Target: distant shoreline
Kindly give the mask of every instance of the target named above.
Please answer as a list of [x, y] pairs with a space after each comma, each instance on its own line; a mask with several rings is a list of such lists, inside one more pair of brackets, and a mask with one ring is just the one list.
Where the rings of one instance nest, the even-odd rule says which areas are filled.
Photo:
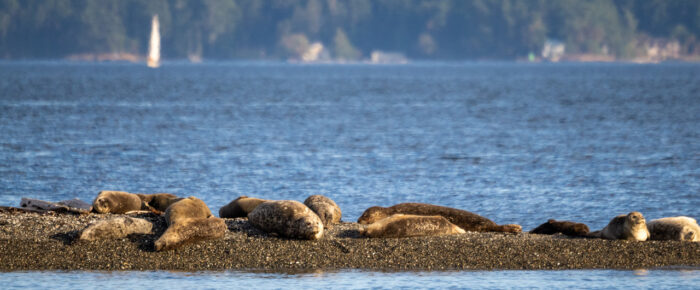
[[360, 225], [356, 223], [343, 223], [326, 232], [323, 238], [317, 241], [291, 240], [269, 236], [254, 228], [244, 219], [225, 219], [229, 230], [223, 239], [196, 242], [171, 251], [153, 252], [153, 242], [165, 229], [164, 218], [153, 215], [141, 215], [155, 224], [154, 234], [133, 235], [126, 239], [89, 242], [72, 240], [88, 223], [115, 216], [94, 214], [82, 215], [19, 212], [0, 208], [0, 271], [53, 270], [167, 270], [190, 271], [219, 270], [247, 270], [277, 272], [354, 269], [389, 271], [440, 270], [498, 270], [631, 269], [667, 267], [700, 267], [700, 243], [669, 241], [653, 241], [639, 242], [568, 238], [561, 235], [552, 236], [531, 234], [473, 233], [457, 235], [395, 239], [370, 239], [359, 236]]

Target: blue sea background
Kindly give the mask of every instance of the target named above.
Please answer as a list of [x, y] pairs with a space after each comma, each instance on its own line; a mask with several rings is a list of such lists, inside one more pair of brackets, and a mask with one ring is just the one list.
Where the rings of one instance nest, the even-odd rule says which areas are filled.
[[[613, 216], [639, 210], [647, 219], [683, 215], [700, 218], [700, 64], [538, 64], [504, 63], [416, 63], [405, 65], [309, 65], [255, 62], [234, 62], [194, 64], [170, 62], [155, 70], [139, 64], [28, 62], [0, 62], [0, 205], [17, 206], [22, 196], [54, 201], [77, 198], [90, 202], [101, 189], [148, 193], [167, 192], [184, 196], [198, 196], [214, 211], [240, 195], [274, 199], [304, 200], [308, 195], [323, 194], [335, 200], [343, 210], [343, 221], [355, 221], [367, 207], [405, 202], [424, 202], [466, 209], [501, 223], [518, 223], [527, 231], [551, 218], [584, 222], [594, 229], [602, 228]], [[454, 286], [493, 287], [520, 287], [552, 285], [566, 288], [590, 277], [600, 277], [601, 286], [668, 287], [700, 285], [700, 270], [687, 268], [644, 272], [588, 270], [570, 271], [424, 272], [392, 273], [345, 271], [317, 274], [329, 281], [344, 282], [347, 287], [368, 287], [364, 280], [388, 287]], [[207, 281], [260, 281], [272, 288], [319, 283], [315, 275], [239, 272], [175, 274], [167, 272], [128, 273], [62, 272], [0, 273], [0, 280], [24, 287], [16, 277], [35, 274], [47, 281], [59, 277], [89, 280], [110, 277], [144, 282], [152, 276], [169, 281], [202, 281], [198, 286], [207, 287]], [[525, 282], [500, 285], [511, 275]]]

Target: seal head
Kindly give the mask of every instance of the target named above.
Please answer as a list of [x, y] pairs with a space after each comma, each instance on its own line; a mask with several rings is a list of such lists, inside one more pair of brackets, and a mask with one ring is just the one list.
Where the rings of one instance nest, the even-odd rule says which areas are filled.
[[329, 229], [333, 227], [333, 224], [336, 224], [340, 222], [342, 213], [340, 208], [333, 200], [325, 196], [321, 195], [312, 195], [307, 198], [304, 202], [304, 204], [317, 214], [322, 221], [325, 229]]

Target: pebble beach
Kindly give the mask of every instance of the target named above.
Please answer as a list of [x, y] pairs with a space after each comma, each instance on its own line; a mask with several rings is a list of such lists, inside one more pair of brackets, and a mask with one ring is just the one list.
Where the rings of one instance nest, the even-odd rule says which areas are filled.
[[152, 214], [134, 215], [154, 223], [152, 234], [131, 235], [123, 239], [88, 241], [77, 240], [78, 233], [89, 224], [118, 216], [110, 214], [74, 214], [51, 212], [37, 213], [5, 207], [0, 210], [0, 271], [48, 270], [174, 270], [178, 271], [243, 270], [280, 272], [352, 269], [391, 271], [462, 270], [496, 270], [579, 269], [632, 269], [668, 267], [700, 267], [700, 242], [654, 241], [637, 242], [631, 241], [571, 238], [561, 235], [516, 234], [468, 232], [464, 234], [428, 237], [373, 239], [363, 237], [358, 233], [362, 226], [353, 222], [342, 222], [324, 233], [323, 239], [312, 241], [287, 239], [269, 235], [253, 227], [244, 218], [226, 219], [228, 230], [223, 239], [194, 242], [170, 251], [154, 252], [153, 243], [166, 229], [165, 218]]

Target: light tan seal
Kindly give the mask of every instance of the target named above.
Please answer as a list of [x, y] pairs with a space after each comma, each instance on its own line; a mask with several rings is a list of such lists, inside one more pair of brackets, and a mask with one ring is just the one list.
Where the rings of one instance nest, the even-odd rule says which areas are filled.
[[651, 236], [646, 225], [646, 220], [640, 212], [630, 212], [629, 214], [623, 215], [619, 215], [613, 218], [606, 227], [599, 231], [593, 232], [588, 235], [592, 237], [615, 240], [628, 240], [645, 241]]
[[230, 218], [247, 217], [250, 212], [251, 212], [260, 204], [269, 200], [267, 200], [245, 196], [240, 196], [226, 205], [219, 209], [219, 217], [224, 218]]
[[684, 216], [680, 216], [676, 217], [667, 217], [653, 220], [646, 224], [651, 236], [650, 240], [668, 240], [683, 241], [700, 242], [700, 227], [695, 219]]
[[144, 204], [138, 195], [121, 191], [101, 191], [97, 196], [93, 202], [93, 211], [99, 213], [106, 213], [123, 214], [132, 211], [136, 211], [144, 209]]
[[227, 229], [226, 225], [223, 219], [217, 218], [212, 216], [211, 212], [204, 202], [195, 197], [191, 196], [174, 203], [166, 209], [165, 214], [166, 221], [169, 225], [167, 229], [159, 239], [155, 241], [154, 246], [156, 251], [169, 250], [190, 242], [207, 239], [217, 239], [223, 237]]
[[518, 233], [522, 231], [522, 226], [514, 224], [499, 225], [488, 219], [477, 214], [463, 210], [430, 204], [420, 203], [402, 203], [387, 208], [376, 206], [368, 208], [357, 221], [361, 224], [370, 224], [395, 214], [404, 214], [432, 216], [437, 215], [442, 216], [454, 224], [466, 231], [487, 232], [505, 232]]
[[342, 213], [338, 205], [331, 199], [325, 196], [321, 195], [312, 195], [307, 198], [304, 202], [304, 204], [317, 214], [323, 223], [325, 229], [329, 229], [333, 227], [333, 224], [336, 224], [340, 222]]
[[270, 201], [262, 203], [255, 208], [248, 216], [249, 222], [254, 226], [266, 232], [290, 238], [314, 240], [322, 238], [324, 230], [323, 224], [318, 215], [305, 205], [297, 201], [285, 200], [279, 201]]
[[169, 226], [168, 228], [158, 240], [153, 244], [156, 251], [170, 250], [191, 242], [223, 238], [228, 229], [223, 219], [212, 216], [208, 218], [196, 218], [180, 220], [177, 222]]
[[190, 197], [182, 199], [174, 203], [166, 209], [165, 214], [165, 219], [169, 226], [175, 223], [180, 220], [186, 219], [201, 218], [207, 218], [212, 216], [211, 211], [203, 201], [191, 195]]
[[361, 230], [361, 234], [373, 238], [398, 238], [422, 236], [433, 236], [465, 233], [465, 230], [449, 222], [445, 217], [439, 216], [408, 215], [400, 214], [395, 214], [370, 224], [363, 230]]
[[172, 194], [166, 193], [147, 194], [143, 194], [137, 193], [136, 195], [150, 208], [160, 212], [164, 212], [169, 206], [178, 201], [182, 199], [182, 198]]
[[81, 231], [79, 238], [81, 240], [89, 240], [89, 241], [101, 239], [120, 239], [132, 234], [150, 234], [154, 225], [149, 221], [144, 219], [121, 216], [115, 218], [101, 221], [91, 224]]

